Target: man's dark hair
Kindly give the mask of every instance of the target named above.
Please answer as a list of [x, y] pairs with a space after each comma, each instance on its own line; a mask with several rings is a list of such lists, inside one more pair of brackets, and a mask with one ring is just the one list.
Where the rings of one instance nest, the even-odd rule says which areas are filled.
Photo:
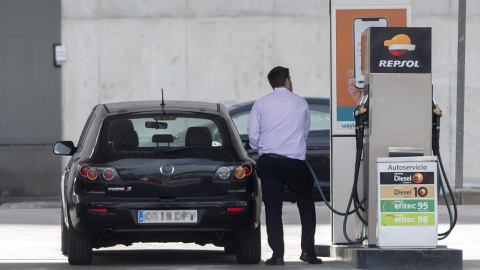
[[289, 69], [284, 67], [278, 66], [277, 66], [270, 71], [267, 77], [272, 88], [280, 87], [285, 86], [285, 80], [290, 77], [289, 73]]

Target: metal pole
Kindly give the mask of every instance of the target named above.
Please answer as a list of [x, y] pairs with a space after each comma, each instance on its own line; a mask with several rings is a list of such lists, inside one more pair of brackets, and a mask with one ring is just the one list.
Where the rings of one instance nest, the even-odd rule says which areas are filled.
[[466, 0], [459, 0], [458, 17], [458, 51], [457, 74], [457, 105], [456, 138], [456, 153], [455, 176], [455, 188], [463, 188], [463, 168], [464, 146], [464, 109], [465, 87], [465, 48], [466, 26]]

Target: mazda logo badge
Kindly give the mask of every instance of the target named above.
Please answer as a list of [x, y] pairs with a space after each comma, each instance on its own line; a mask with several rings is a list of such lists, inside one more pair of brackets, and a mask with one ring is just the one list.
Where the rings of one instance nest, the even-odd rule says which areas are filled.
[[164, 175], [172, 175], [174, 171], [174, 167], [171, 165], [164, 165], [160, 167], [160, 172]]

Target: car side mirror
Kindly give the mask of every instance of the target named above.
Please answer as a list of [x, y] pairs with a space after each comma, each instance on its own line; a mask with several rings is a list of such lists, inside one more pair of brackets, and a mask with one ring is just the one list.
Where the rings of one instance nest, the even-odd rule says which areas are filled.
[[64, 155], [69, 156], [73, 155], [76, 151], [77, 149], [72, 141], [58, 141], [60, 142], [56, 142], [53, 148], [53, 153], [57, 155]]

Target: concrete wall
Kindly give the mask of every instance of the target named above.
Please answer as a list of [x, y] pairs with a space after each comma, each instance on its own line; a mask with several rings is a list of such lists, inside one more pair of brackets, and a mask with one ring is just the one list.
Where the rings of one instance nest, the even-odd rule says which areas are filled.
[[59, 179], [62, 164], [59, 159], [52, 154], [53, 142], [62, 138], [61, 114], [61, 74], [60, 69], [54, 67], [53, 44], [61, 42], [61, 0], [0, 0], [0, 204], [4, 201], [13, 197], [40, 196], [58, 196], [60, 192]]
[[[294, 92], [302, 96], [328, 97], [330, 93], [330, 24], [328, 0], [167, 0], [62, 0], [62, 43], [67, 46], [68, 60], [63, 65], [62, 70], [64, 139], [77, 141], [86, 119], [92, 107], [99, 103], [134, 100], [161, 99], [161, 87], [165, 93], [165, 99], [213, 101], [223, 103], [228, 106], [240, 102], [257, 99], [271, 91], [266, 78], [268, 71], [277, 64], [291, 68]], [[433, 83], [435, 88], [434, 97], [443, 110], [441, 138], [441, 153], [450, 182], [454, 182], [455, 171], [457, 22], [458, 1], [440, 0], [412, 0], [412, 26], [433, 27]], [[479, 168], [476, 157], [480, 147], [475, 140], [480, 131], [478, 123], [480, 112], [475, 102], [480, 96], [480, 87], [474, 79], [480, 72], [480, 68], [477, 63], [480, 59], [479, 36], [475, 34], [480, 27], [480, 3], [476, 1], [467, 1], [466, 116], [464, 185], [480, 185]]]

